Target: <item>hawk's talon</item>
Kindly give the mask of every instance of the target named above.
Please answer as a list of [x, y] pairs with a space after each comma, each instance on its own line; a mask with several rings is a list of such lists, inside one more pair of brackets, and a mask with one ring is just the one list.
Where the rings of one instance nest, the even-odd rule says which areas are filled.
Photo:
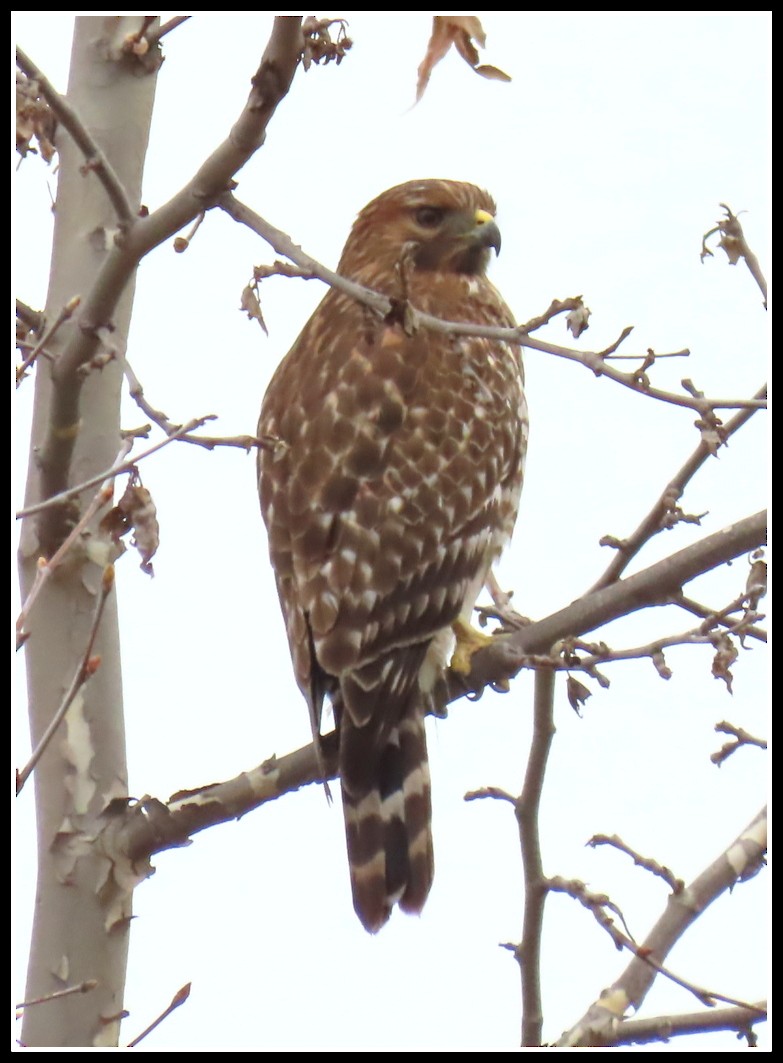
[[493, 636], [484, 634], [474, 628], [466, 621], [460, 618], [451, 625], [457, 641], [450, 663], [451, 669], [459, 674], [468, 675], [471, 670], [471, 660], [474, 653], [490, 644], [493, 640]]

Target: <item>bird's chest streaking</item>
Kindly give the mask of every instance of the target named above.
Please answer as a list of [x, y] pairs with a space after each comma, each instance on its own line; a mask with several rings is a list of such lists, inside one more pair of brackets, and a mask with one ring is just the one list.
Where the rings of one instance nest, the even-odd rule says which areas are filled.
[[[421, 327], [409, 336], [402, 326], [368, 322], [365, 313], [351, 299], [332, 292], [336, 312], [329, 316], [345, 329], [354, 324], [356, 339], [348, 349], [327, 331], [316, 340], [304, 334], [279, 371], [290, 380], [274, 394], [286, 394], [286, 401], [265, 403], [259, 434], [276, 441], [261, 457], [261, 493], [268, 524], [282, 526], [281, 536], [270, 535], [277, 577], [292, 581], [300, 607], [307, 613], [319, 662], [328, 672], [338, 675], [373, 653], [394, 632], [403, 630], [410, 643], [434, 634], [461, 613], [469, 585], [482, 578], [511, 533], [521, 484], [524, 449], [522, 378], [518, 350], [511, 345], [469, 336], [447, 336]], [[470, 304], [473, 324], [512, 324], [510, 314], [489, 282], [461, 276], [419, 295], [417, 308], [459, 321]]]

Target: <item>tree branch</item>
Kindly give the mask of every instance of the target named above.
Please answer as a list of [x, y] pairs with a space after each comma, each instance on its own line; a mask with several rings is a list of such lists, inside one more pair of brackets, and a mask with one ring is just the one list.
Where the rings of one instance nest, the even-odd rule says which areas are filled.
[[533, 733], [523, 787], [515, 806], [523, 868], [525, 898], [521, 941], [514, 954], [520, 969], [522, 995], [522, 1019], [521, 1044], [524, 1048], [541, 1046], [543, 1015], [540, 978], [544, 907], [548, 891], [542, 863], [539, 830], [539, 809], [548, 757], [555, 731], [554, 707], [555, 672], [550, 668], [542, 667], [536, 671], [533, 720]]
[[748, 1039], [749, 1046], [755, 1046], [755, 1036], [752, 1032], [753, 1024], [767, 1020], [767, 1001], [759, 1001], [751, 1007], [731, 1007], [687, 1014], [655, 1016], [651, 1018], [624, 1021], [618, 1028], [616, 1038], [611, 1042], [612, 1046], [658, 1042], [668, 1042], [672, 1037], [729, 1030], [735, 1030]]
[[[491, 338], [527, 347], [580, 363], [588, 368], [597, 376], [604, 376], [637, 392], [665, 402], [695, 410], [704, 418], [714, 417], [713, 410], [720, 408], [764, 408], [766, 403], [758, 398], [747, 400], [706, 398], [683, 384], [691, 397], [664, 391], [651, 387], [644, 374], [638, 371], [625, 373], [607, 364], [606, 352], [583, 352], [534, 339], [528, 335], [529, 325], [510, 328], [445, 321], [411, 307], [413, 327], [421, 327], [448, 334]], [[364, 287], [332, 271], [307, 254], [287, 235], [238, 200], [229, 191], [217, 199], [217, 205], [237, 221], [247, 226], [263, 238], [278, 253], [288, 258], [303, 270], [307, 279], [318, 279], [344, 292], [385, 318], [392, 310], [391, 300], [379, 293]], [[649, 364], [650, 352], [638, 358], [644, 364]]]
[[[556, 1047], [582, 1047], [612, 1044], [621, 1036], [623, 1018], [629, 1008], [638, 1011], [666, 956], [688, 928], [715, 899], [735, 885], [755, 875], [762, 865], [766, 842], [766, 811], [762, 810], [727, 848], [700, 876], [678, 893], [670, 895], [666, 910], [636, 951], [636, 955], [618, 980], [601, 994], [574, 1026], [562, 1034], [556, 1043]], [[698, 992], [709, 1004], [719, 996], [702, 990]]]
[[[763, 512], [727, 528], [608, 589], [585, 597], [563, 610], [510, 635], [495, 636], [491, 645], [473, 654], [471, 674], [465, 678], [449, 671], [440, 691], [448, 702], [482, 691], [488, 684], [514, 676], [529, 653], [548, 651], [557, 640], [576, 630], [589, 630], [630, 611], [658, 603], [672, 588], [750, 549], [765, 537], [765, 516]], [[176, 794], [166, 803], [147, 795], [129, 809], [120, 831], [122, 851], [134, 861], [161, 850], [186, 843], [192, 833], [241, 816], [267, 802], [309, 784], [335, 778], [337, 769], [337, 735], [333, 732], [321, 738], [322, 754], [321, 762], [312, 743], [280, 758], [275, 756], [231, 780]], [[532, 781], [522, 795], [527, 799], [532, 790]], [[541, 723], [543, 737], [546, 725]]]
[[585, 634], [626, 614], [651, 605], [669, 604], [676, 598], [682, 586], [698, 576], [762, 545], [766, 540], [766, 512], [762, 511], [721, 530], [629, 577], [600, 590], [588, 593], [558, 612], [509, 634], [496, 636], [491, 644], [475, 653], [471, 659], [471, 674], [463, 679], [450, 671], [446, 678], [447, 701], [484, 689], [487, 685], [513, 677], [530, 654], [546, 652], [560, 639]]
[[[263, 143], [267, 126], [278, 105], [288, 91], [298, 65], [303, 45], [300, 16], [278, 16], [258, 70], [254, 76], [248, 101], [228, 137], [206, 161], [193, 178], [174, 198], [144, 219], [135, 216], [135, 208], [123, 215], [128, 227], [114, 238], [92, 287], [83, 300], [78, 320], [52, 369], [52, 393], [48, 433], [40, 452], [41, 495], [44, 500], [67, 489], [72, 457], [79, 432], [81, 395], [84, 379], [80, 369], [94, 358], [101, 342], [101, 331], [110, 326], [116, 306], [141, 258], [211, 205], [229, 184], [232, 176]], [[83, 150], [92, 153], [92, 144], [84, 143]]]
[[[633, 558], [650, 539], [661, 531], [670, 529], [683, 518], [676, 504], [682, 495], [687, 484], [710, 456], [714, 456], [715, 451], [703, 438], [686, 462], [666, 486], [655, 504], [630, 537], [618, 542], [616, 555], [602, 576], [593, 585], [589, 591], [597, 591], [617, 580]], [[730, 421], [721, 428], [721, 445], [725, 445], [730, 437], [738, 431], [756, 412], [756, 408], [747, 408], [737, 413]], [[753, 397], [758, 400], [766, 399], [768, 388], [764, 384]]]
[[16, 64], [27, 76], [36, 82], [42, 95], [58, 120], [72, 137], [85, 159], [83, 173], [94, 172], [101, 183], [114, 209], [120, 226], [125, 227], [132, 223], [135, 212], [125, 188], [109, 161], [66, 98], [56, 90], [42, 72], [23, 50], [16, 47]]
[[60, 704], [26, 764], [17, 776], [16, 794], [20, 792], [52, 739], [79, 691], [95, 672], [100, 665], [100, 657], [91, 656], [98, 629], [107, 599], [114, 585], [114, 569], [112, 565], [107, 565], [104, 571], [86, 647]]

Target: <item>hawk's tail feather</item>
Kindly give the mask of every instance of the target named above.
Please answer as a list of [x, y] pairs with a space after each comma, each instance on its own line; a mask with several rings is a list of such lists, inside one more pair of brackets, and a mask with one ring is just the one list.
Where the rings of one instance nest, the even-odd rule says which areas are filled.
[[433, 880], [433, 855], [430, 822], [431, 815], [430, 783], [423, 715], [413, 706], [391, 731], [379, 756], [377, 751], [362, 750], [362, 729], [354, 728], [347, 717], [343, 719], [341, 739], [341, 762], [345, 765], [343, 754], [350, 750], [349, 764], [364, 752], [370, 754], [371, 771], [367, 760], [360, 759], [364, 769], [354, 778], [349, 768], [342, 771], [342, 789], [348, 856], [355, 911], [366, 929], [374, 934], [385, 924], [395, 903], [408, 913], [419, 913], [424, 905]]

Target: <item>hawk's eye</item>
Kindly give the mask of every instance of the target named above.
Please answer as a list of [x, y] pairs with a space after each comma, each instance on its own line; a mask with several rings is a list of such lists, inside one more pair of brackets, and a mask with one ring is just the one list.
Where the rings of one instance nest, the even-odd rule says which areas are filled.
[[445, 214], [445, 209], [428, 206], [418, 208], [414, 212], [414, 218], [417, 224], [422, 227], [431, 229], [437, 227], [441, 222]]

